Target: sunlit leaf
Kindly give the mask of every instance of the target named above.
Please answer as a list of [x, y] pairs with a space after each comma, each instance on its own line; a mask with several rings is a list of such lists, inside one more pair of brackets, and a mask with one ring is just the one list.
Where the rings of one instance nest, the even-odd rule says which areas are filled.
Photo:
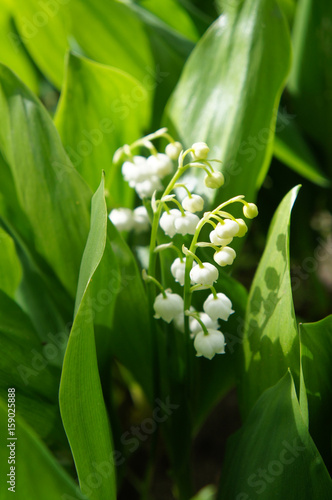
[[[111, 434], [98, 371], [93, 321], [93, 310], [90, 300], [90, 284], [102, 259], [106, 243], [107, 210], [104, 195], [104, 184], [103, 179], [93, 198], [92, 203], [91, 226], [81, 265], [76, 306], [76, 313], [67, 348], [64, 361], [60, 389], [60, 409], [64, 426], [72, 451], [79, 479], [81, 490], [87, 494], [91, 500], [99, 500], [103, 498], [116, 499], [114, 460]], [[103, 476], [98, 473], [98, 488], [92, 480], [96, 475], [96, 468], [104, 463]]]
[[211, 157], [222, 160], [221, 168], [226, 178], [226, 185], [216, 195], [205, 188], [200, 175], [195, 191], [206, 192], [210, 198], [216, 196], [218, 200], [241, 194], [253, 199], [259, 184], [263, 181], [271, 158], [273, 134], [280, 95], [289, 69], [290, 59], [290, 43], [287, 25], [276, 3], [269, 0], [239, 2], [237, 9], [233, 9], [218, 18], [199, 42], [192, 53], [185, 67], [178, 85], [169, 103], [167, 114], [171, 125], [187, 147], [198, 141], [206, 141], [211, 149]]
[[8, 68], [0, 66], [0, 111], [2, 118], [0, 128], [0, 148], [5, 159], [11, 170], [20, 207], [24, 211], [33, 231], [35, 248], [51, 266], [69, 292], [74, 295], [76, 290], [79, 266], [88, 230], [89, 220], [89, 205], [91, 193], [88, 187], [71, 164], [64, 150], [54, 125], [47, 112], [36, 98]]
[[15, 23], [18, 29], [20, 37], [28, 51], [42, 72], [57, 88], [61, 88], [64, 69], [64, 57], [69, 45], [68, 40], [69, 14], [68, 8], [70, 2], [66, 0], [43, 2], [36, 0], [17, 0], [13, 1]]
[[264, 390], [273, 385], [283, 376], [290, 366], [298, 377], [299, 371], [299, 340], [293, 304], [290, 277], [289, 250], [289, 232], [291, 211], [299, 190], [299, 186], [292, 189], [284, 198], [280, 204], [272, 220], [264, 253], [257, 268], [250, 290], [243, 334], [238, 335], [238, 341], [242, 344], [243, 358], [240, 373], [241, 383], [239, 387], [240, 405], [244, 414], [247, 414], [259, 396]]
[[21, 265], [17, 255], [14, 243], [11, 237], [0, 227], [0, 289], [4, 291], [8, 296], [14, 297], [17, 288], [20, 282], [22, 275]]
[[223, 471], [221, 478], [218, 500], [228, 499], [247, 500], [251, 498], [259, 498], [263, 500], [274, 498], [289, 500], [296, 498], [300, 498], [304, 500], [328, 500], [332, 494], [332, 481], [303, 420], [291, 374], [288, 371], [278, 383], [264, 392], [253, 407], [244, 425], [229, 441]]
[[138, 81], [123, 71], [96, 63], [84, 58], [69, 54], [67, 61], [66, 77], [60, 101], [57, 110], [55, 121], [67, 153], [75, 167], [93, 190], [99, 185], [102, 169], [106, 175], [106, 187], [110, 201], [114, 206], [130, 206], [134, 191], [123, 180], [120, 167], [112, 165], [112, 160], [115, 150], [125, 144], [130, 144], [143, 134], [149, 120], [149, 98], [146, 90]]

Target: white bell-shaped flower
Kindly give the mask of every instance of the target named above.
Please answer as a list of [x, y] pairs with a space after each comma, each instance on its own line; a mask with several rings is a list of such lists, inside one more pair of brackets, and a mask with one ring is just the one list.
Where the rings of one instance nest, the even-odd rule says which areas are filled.
[[194, 194], [193, 193], [190, 197], [188, 196], [185, 197], [182, 202], [182, 207], [183, 205], [184, 210], [188, 211], [192, 213], [198, 212], [203, 210], [204, 206], [204, 201], [202, 197], [198, 195]]
[[230, 299], [226, 295], [222, 293], [218, 293], [216, 298], [212, 293], [208, 296], [203, 305], [203, 308], [205, 312], [212, 320], [216, 320], [221, 319], [227, 321], [229, 317], [235, 311], [232, 308], [232, 303]]
[[[209, 315], [204, 312], [199, 312], [198, 314], [200, 319], [204, 324], [207, 329], [211, 328], [214, 329], [218, 329], [218, 322], [217, 320], [213, 320]], [[200, 323], [194, 317], [190, 317], [189, 322], [190, 330], [193, 338], [198, 332], [202, 331], [202, 327]]]
[[194, 214], [190, 213], [192, 212], [185, 211], [184, 215], [182, 214], [181, 213], [181, 217], [177, 217], [174, 221], [174, 225], [177, 233], [184, 235], [188, 234], [193, 235], [195, 234], [196, 227], [200, 220], [199, 217]]
[[141, 182], [146, 179], [146, 177], [150, 171], [149, 167], [147, 165], [147, 159], [142, 156], [134, 156], [131, 160], [125, 161], [122, 166], [122, 174], [125, 179], [133, 188], [137, 182]]
[[161, 179], [168, 175], [172, 173], [173, 169], [173, 165], [172, 161], [168, 155], [161, 153], [157, 153], [156, 155], [152, 155], [148, 157], [147, 161], [147, 165], [151, 168], [151, 171]]
[[212, 329], [208, 329], [208, 334], [206, 334], [202, 331], [198, 332], [195, 337], [194, 346], [197, 352], [196, 356], [200, 357], [202, 356], [211, 360], [215, 354], [225, 354], [225, 339], [223, 334], [218, 330]]
[[236, 256], [236, 254], [235, 250], [230, 247], [227, 247], [227, 246], [222, 248], [214, 254], [213, 258], [214, 260], [218, 265], [223, 267], [227, 265], [232, 265], [233, 262]]
[[184, 285], [185, 277], [185, 266], [186, 264], [185, 259], [176, 258], [172, 264], [171, 267], [171, 273], [175, 279], [175, 281], [179, 283], [183, 286]]
[[133, 227], [134, 223], [133, 213], [130, 209], [126, 208], [118, 208], [112, 210], [109, 215], [109, 218], [118, 231], [129, 231], [134, 228]]
[[182, 145], [181, 143], [176, 141], [176, 142], [171, 143], [166, 146], [165, 151], [166, 155], [173, 160], [177, 160], [182, 150]]
[[135, 208], [133, 212], [133, 218], [134, 228], [135, 232], [144, 232], [150, 229], [150, 222], [147, 210], [145, 206], [140, 206], [136, 208]]
[[147, 197], [148, 198], [152, 196], [155, 191], [160, 191], [163, 187], [159, 178], [159, 177], [155, 176], [151, 176], [150, 178], [137, 183], [134, 187], [139, 197], [142, 199]]
[[213, 172], [205, 177], [204, 180], [205, 186], [212, 189], [217, 189], [221, 187], [224, 184], [225, 180], [223, 174], [220, 172]]
[[162, 293], [157, 296], [154, 302], [155, 318], [160, 320], [160, 318], [169, 323], [177, 316], [183, 312], [184, 302], [181, 296], [170, 291], [166, 290], [166, 298]]
[[225, 246], [232, 242], [233, 238], [232, 237], [228, 238], [220, 238], [217, 233], [216, 230], [212, 230], [209, 235], [210, 240], [214, 245], [221, 246]]
[[218, 270], [212, 263], [204, 262], [202, 268], [199, 264], [191, 269], [190, 273], [190, 277], [193, 283], [202, 285], [207, 286], [212, 286], [214, 282], [218, 280], [219, 274]]
[[243, 213], [246, 218], [251, 219], [255, 218], [258, 214], [258, 210], [257, 206], [253, 203], [248, 203], [248, 205], [244, 205], [243, 208]]
[[192, 145], [193, 152], [192, 153], [195, 159], [199, 160], [200, 159], [206, 159], [210, 150], [210, 149], [206, 143], [204, 142], [197, 142]]
[[[171, 267], [171, 273], [175, 279], [175, 281], [179, 283], [182, 286], [184, 286], [185, 278], [185, 272], [186, 260], [184, 257], [181, 262], [181, 258], [176, 258], [172, 264]], [[192, 267], [196, 266], [197, 264], [194, 260]]]
[[236, 220], [239, 226], [239, 230], [236, 236], [238, 237], [242, 237], [247, 233], [248, 229], [248, 228], [244, 220], [240, 218], [236, 219]]
[[171, 237], [175, 235], [177, 231], [174, 225], [175, 220], [180, 217], [182, 215], [180, 210], [176, 209], [172, 209], [168, 212], [165, 211], [162, 215], [160, 219], [160, 225], [163, 230], [164, 230], [165, 234]]
[[217, 225], [215, 230], [219, 238], [224, 239], [236, 237], [238, 233], [240, 228], [240, 227], [238, 223], [231, 219], [226, 219], [222, 222], [219, 222]]

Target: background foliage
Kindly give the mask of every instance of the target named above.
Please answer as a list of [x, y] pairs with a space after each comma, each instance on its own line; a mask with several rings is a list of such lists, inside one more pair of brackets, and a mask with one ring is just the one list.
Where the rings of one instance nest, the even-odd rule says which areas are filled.
[[[220, 0], [216, 2], [191, 1], [1, 0], [0, 19], [0, 417], [1, 428], [0, 471], [7, 475], [7, 387], [16, 388], [17, 499], [92, 500], [142, 498], [194, 500], [263, 498], [325, 500], [332, 498], [331, 410], [332, 328], [331, 324], [332, 252], [331, 178], [332, 174], [332, 6], [327, 0]], [[110, 209], [120, 206], [134, 208], [138, 201], [112, 160], [115, 149], [165, 125], [186, 148], [196, 141], [207, 141], [227, 181], [212, 198], [199, 175], [187, 177], [195, 191], [209, 197], [211, 207], [238, 193], [259, 205], [260, 215], [253, 223], [231, 275], [223, 272], [217, 286], [231, 298], [235, 312], [224, 331], [227, 342], [226, 355], [209, 360], [193, 358], [189, 373], [184, 368], [185, 345], [178, 331], [166, 332], [154, 321], [133, 248], [149, 244], [143, 237], [121, 236], [108, 219]], [[12, 494], [2, 485], [1, 500]]]

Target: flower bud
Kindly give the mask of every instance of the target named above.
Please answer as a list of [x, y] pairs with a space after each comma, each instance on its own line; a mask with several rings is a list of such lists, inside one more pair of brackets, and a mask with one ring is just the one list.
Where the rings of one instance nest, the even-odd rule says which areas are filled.
[[227, 265], [231, 265], [236, 257], [236, 253], [234, 249], [226, 246], [222, 248], [214, 254], [213, 258], [215, 262], [219, 265], [223, 267]]
[[161, 217], [160, 220], [160, 227], [164, 230], [165, 234], [171, 237], [175, 235], [177, 231], [174, 225], [175, 220], [182, 215], [179, 209], [172, 209], [168, 212], [164, 212]]
[[187, 196], [183, 199], [182, 204], [183, 208], [188, 211], [193, 213], [202, 211], [204, 207], [204, 201], [202, 197], [198, 195], [194, 194], [190, 195], [192, 196]]
[[193, 235], [195, 234], [196, 227], [200, 220], [198, 216], [195, 215], [190, 212], [185, 212], [185, 215], [181, 214], [181, 216], [176, 218], [174, 221], [174, 226], [176, 230], [176, 234], [177, 233], [184, 235], [188, 234]]
[[131, 210], [127, 208], [117, 208], [119, 209], [114, 209], [110, 212], [109, 217], [109, 218], [118, 231], [130, 231], [133, 227], [134, 222], [133, 218], [133, 214]]
[[242, 237], [247, 233], [248, 229], [247, 225], [246, 224], [243, 219], [240, 218], [236, 219], [236, 220], [239, 225], [239, 230], [237, 234], [235, 235], [238, 237]]
[[225, 354], [225, 339], [223, 334], [219, 330], [209, 329], [207, 336], [202, 330], [195, 336], [194, 345], [197, 352], [196, 356], [199, 357], [203, 356], [211, 360], [215, 354]]
[[220, 172], [213, 172], [205, 177], [204, 180], [205, 186], [212, 189], [216, 189], [219, 188], [224, 184], [225, 180], [223, 174]]
[[151, 169], [152, 172], [161, 179], [168, 175], [172, 173], [173, 169], [173, 164], [170, 158], [166, 154], [160, 153], [155, 154], [157, 155], [152, 155], [147, 158], [147, 164]]
[[179, 142], [172, 142], [174, 143], [170, 143], [166, 146], [165, 151], [166, 155], [173, 160], [177, 160], [182, 150], [182, 144]]
[[206, 159], [210, 150], [210, 149], [205, 142], [197, 142], [199, 143], [195, 143], [192, 145], [192, 149], [194, 150], [192, 154], [196, 160], [202, 159]]
[[165, 291], [166, 297], [161, 293], [157, 296], [154, 302], [155, 318], [160, 320], [160, 318], [169, 323], [178, 315], [183, 311], [184, 304], [183, 299], [180, 295], [173, 293], [170, 291]]
[[232, 242], [233, 238], [232, 237], [226, 238], [220, 238], [217, 233], [216, 230], [212, 230], [209, 235], [210, 240], [214, 245], [221, 246], [225, 246]]
[[248, 204], [243, 206], [243, 213], [246, 218], [251, 219], [255, 218], [258, 214], [258, 210], [257, 206], [253, 203], [248, 203]]
[[204, 312], [213, 320], [217, 321], [215, 320], [221, 319], [227, 321], [230, 315], [234, 313], [232, 309], [232, 303], [226, 295], [222, 293], [218, 293], [216, 298], [212, 293], [208, 296], [203, 305]]
[[232, 238], [238, 234], [240, 227], [238, 223], [231, 219], [226, 219], [222, 222], [219, 222], [217, 225], [215, 230], [219, 238], [224, 239]]
[[190, 277], [193, 283], [207, 286], [211, 286], [218, 279], [219, 275], [218, 269], [212, 264], [205, 262], [201, 268], [199, 264], [191, 269], [190, 273]]

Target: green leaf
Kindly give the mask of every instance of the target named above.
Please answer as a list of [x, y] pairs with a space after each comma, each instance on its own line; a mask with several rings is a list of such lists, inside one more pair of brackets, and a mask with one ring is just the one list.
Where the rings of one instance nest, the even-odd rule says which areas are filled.
[[0, 111], [2, 118], [0, 126], [0, 148], [5, 159], [11, 170], [20, 207], [24, 212], [32, 227], [34, 240], [31, 244], [53, 269], [66, 289], [74, 297], [76, 289], [80, 262], [87, 236], [89, 221], [89, 205], [91, 193], [88, 187], [71, 164], [62, 146], [60, 139], [49, 115], [37, 99], [8, 68], [0, 65]]
[[263, 500], [274, 498], [289, 500], [296, 498], [303, 500], [327, 500], [331, 498], [332, 492], [332, 481], [303, 420], [292, 377], [288, 371], [278, 383], [263, 393], [252, 409], [244, 425], [237, 434], [230, 438], [227, 448], [224, 467], [221, 479], [218, 500], [230, 499], [245, 500], [252, 498], [259, 498]]
[[[82, 261], [78, 287], [75, 318], [68, 343], [64, 361], [60, 387], [60, 410], [64, 426], [73, 454], [79, 479], [81, 490], [87, 494], [91, 500], [99, 500], [103, 498], [116, 499], [116, 491], [114, 461], [112, 446], [112, 440], [98, 370], [93, 321], [93, 311], [90, 300], [90, 284], [102, 259], [106, 243], [107, 212], [104, 194], [104, 184], [103, 179], [92, 200], [91, 226]], [[99, 483], [98, 488], [93, 488], [90, 483], [97, 473]], [[103, 465], [103, 476], [96, 470]]]
[[69, 0], [57, 0], [41, 2], [38, 0], [16, 0], [13, 2], [15, 22], [21, 38], [27, 50], [42, 72], [57, 88], [61, 88], [64, 66], [64, 57], [68, 47], [69, 4]]
[[[83, 500], [87, 498], [77, 491], [77, 487], [75, 483], [61, 467], [47, 448], [34, 432], [20, 416], [16, 414], [15, 419], [15, 434], [16, 440], [4, 440], [0, 450], [0, 467], [5, 477], [3, 487], [2, 498], [11, 498], [11, 495], [28, 500], [44, 499], [53, 500]], [[8, 433], [8, 421], [7, 394], [5, 398], [0, 399], [0, 415], [1, 435], [7, 439]], [[10, 470], [15, 473], [15, 493], [8, 490], [12, 485], [6, 482], [12, 478], [4, 474], [10, 474]], [[15, 451], [15, 463], [9, 463], [8, 459], [10, 451]], [[5, 444], [15, 443], [15, 447], [8, 448]], [[5, 496], [5, 486], [8, 492]]]
[[302, 363], [304, 379], [306, 386], [309, 410], [309, 426], [310, 432], [327, 465], [331, 467], [332, 461], [330, 441], [327, 437], [331, 434], [331, 428], [330, 417], [332, 410], [332, 368], [331, 364], [332, 348], [332, 315], [316, 323], [306, 324], [300, 324], [300, 330]]
[[164, 2], [157, 4], [152, 0], [142, 0], [138, 4], [151, 12], [167, 24], [171, 28], [180, 33], [191, 41], [196, 42], [199, 37], [195, 25], [190, 16], [182, 6], [176, 0], [165, 0]]
[[[154, 96], [154, 105], [153, 128], [160, 127], [160, 118], [163, 114], [165, 105], [177, 83], [186, 59], [190, 53], [194, 46], [193, 42], [160, 20], [160, 18], [136, 4], [131, 2], [128, 5], [142, 22], [149, 39], [150, 44], [155, 63], [155, 68], [153, 72], [149, 71], [151, 80], [152, 75], [155, 81], [150, 86], [155, 89]], [[157, 7], [159, 13], [161, 5], [160, 2]], [[172, 13], [173, 20], [177, 18]]]
[[296, 172], [312, 182], [323, 187], [326, 187], [331, 183], [323, 174], [316, 160], [309, 147], [301, 135], [296, 125], [292, 122], [288, 120], [285, 122], [281, 119], [278, 113], [276, 133], [274, 140], [274, 154], [278, 159]]
[[[72, 20], [72, 33], [87, 56], [101, 63], [109, 65], [124, 71], [140, 81], [147, 90], [151, 92], [151, 80], [149, 76], [153, 68], [153, 63], [149, 43], [142, 24], [131, 11], [130, 7], [123, 3], [112, 0], [105, 2], [101, 0], [73, 0], [67, 5], [70, 9]], [[94, 32], [99, 36], [90, 36]]]
[[21, 280], [22, 274], [21, 265], [17, 255], [13, 239], [0, 226], [0, 289], [4, 291], [8, 296], [14, 297], [17, 288]]
[[289, 232], [291, 211], [299, 190], [298, 185], [286, 195], [280, 204], [272, 220], [265, 249], [251, 286], [245, 320], [243, 338], [238, 337], [242, 345], [243, 357], [239, 373], [241, 381], [239, 388], [239, 398], [243, 413], [247, 414], [257, 399], [264, 390], [273, 385], [284, 375], [289, 366], [298, 377], [299, 371], [299, 343], [297, 327], [293, 305], [290, 277], [289, 248]]
[[0, 59], [1, 63], [8, 65], [12, 70], [16, 72], [29, 88], [36, 93], [38, 93], [39, 83], [38, 75], [32, 61], [27, 52], [14, 24], [9, 6], [5, 6], [6, 2], [2, 2], [0, 14], [0, 40], [1, 54]]
[[298, 0], [293, 30], [294, 59], [288, 85], [289, 90], [292, 95], [292, 104], [297, 116], [297, 120], [308, 135], [324, 148], [328, 156], [330, 168], [332, 160], [332, 150], [330, 138], [332, 133], [332, 123], [331, 119], [332, 113], [331, 87], [332, 77], [331, 54], [332, 32], [331, 28], [332, 4], [329, 0], [323, 0], [319, 2], [312, 0]]
[[109, 192], [110, 202], [113, 206], [130, 206], [133, 198], [133, 192], [123, 180], [120, 169], [111, 164], [115, 150], [124, 144], [130, 144], [143, 135], [149, 121], [148, 97], [145, 89], [137, 80], [120, 70], [99, 64], [70, 53], [67, 60], [67, 68], [65, 81], [55, 119], [56, 124], [68, 155], [78, 171], [87, 182], [93, 191], [98, 187], [103, 169], [106, 175], [106, 188]]
[[288, 73], [290, 61], [290, 43], [287, 25], [276, 3], [269, 0], [246, 0], [241, 6], [221, 16], [209, 29], [194, 49], [185, 67], [178, 85], [169, 103], [167, 112], [168, 120], [186, 147], [190, 147], [196, 141], [206, 141], [211, 149], [211, 157], [223, 161], [221, 168], [225, 175], [226, 184], [219, 193], [215, 194], [205, 188], [201, 175], [195, 189], [206, 193], [209, 197], [216, 196], [217, 200], [241, 194], [253, 200], [257, 189], [264, 179], [272, 154], [272, 141], [279, 99]]
[[37, 334], [33, 327], [29, 318], [12, 299], [0, 290], [0, 349], [1, 353], [0, 380], [0, 396], [6, 398], [8, 387], [15, 387], [17, 395], [17, 410], [42, 438], [49, 436], [55, 426], [59, 424], [59, 417], [57, 399], [60, 371], [51, 366], [50, 361], [57, 352], [56, 346], [42, 346]]
[[146, 292], [133, 254], [114, 226], [109, 221], [108, 226], [108, 234], [112, 249], [116, 256], [119, 267], [119, 273], [113, 272], [113, 288], [117, 290], [117, 296], [112, 329], [110, 349], [113, 355], [121, 361], [141, 385], [149, 401], [153, 402], [155, 379], [156, 375], [154, 371], [154, 358], [153, 345], [156, 340], [152, 336], [156, 334], [151, 329], [151, 322], [150, 318], [152, 313], [149, 308]]

